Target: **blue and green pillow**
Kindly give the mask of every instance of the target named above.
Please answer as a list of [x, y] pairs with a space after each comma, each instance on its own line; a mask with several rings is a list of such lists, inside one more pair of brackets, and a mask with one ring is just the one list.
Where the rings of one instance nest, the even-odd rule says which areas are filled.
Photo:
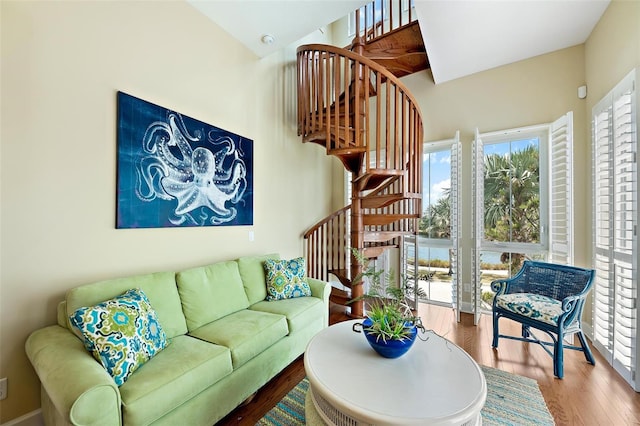
[[306, 277], [306, 266], [304, 258], [301, 257], [289, 260], [282, 260], [266, 259], [264, 263], [266, 275], [267, 295], [267, 300], [272, 301], [307, 296], [311, 296], [311, 290]]
[[132, 373], [168, 345], [168, 340], [146, 295], [141, 289], [132, 289], [119, 296], [91, 307], [83, 307], [76, 310], [70, 317], [71, 324], [79, 329], [84, 339], [85, 348], [98, 360], [114, 379], [118, 386], [122, 385]]

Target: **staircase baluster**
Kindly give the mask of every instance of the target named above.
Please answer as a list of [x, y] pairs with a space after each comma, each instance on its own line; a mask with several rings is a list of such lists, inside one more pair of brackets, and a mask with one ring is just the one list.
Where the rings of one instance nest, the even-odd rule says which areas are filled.
[[[417, 232], [417, 223], [420, 216], [422, 125], [419, 109], [412, 96], [395, 76], [367, 58], [331, 46], [309, 45], [298, 49], [298, 131], [305, 141], [325, 144], [328, 154], [338, 155], [353, 175], [351, 204], [326, 218], [304, 234], [309, 276], [327, 280], [331, 272], [349, 287], [349, 278], [358, 273], [360, 267], [351, 256], [350, 247], [365, 248], [365, 233], [376, 233], [366, 244], [372, 248], [401, 244], [403, 234]], [[352, 306], [352, 316], [363, 315], [362, 304]], [[352, 288], [348, 298], [359, 295], [360, 288]], [[361, 17], [359, 12], [356, 16], [359, 25]], [[371, 252], [375, 257], [379, 251]], [[367, 199], [367, 207], [362, 206]]]

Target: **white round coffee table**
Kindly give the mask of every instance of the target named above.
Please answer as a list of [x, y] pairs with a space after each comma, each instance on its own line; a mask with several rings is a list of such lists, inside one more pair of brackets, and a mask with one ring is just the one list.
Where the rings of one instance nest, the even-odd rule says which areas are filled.
[[320, 418], [328, 424], [337, 425], [478, 425], [482, 423], [481, 410], [485, 403], [487, 391], [485, 378], [478, 364], [463, 350], [451, 342], [431, 332], [422, 335], [427, 341], [417, 340], [407, 354], [397, 359], [382, 358], [370, 347], [363, 334], [352, 332], [353, 324], [360, 321], [353, 320], [336, 324], [323, 330], [310, 341], [304, 356], [305, 369], [310, 385], [305, 406], [306, 415], [310, 420]]

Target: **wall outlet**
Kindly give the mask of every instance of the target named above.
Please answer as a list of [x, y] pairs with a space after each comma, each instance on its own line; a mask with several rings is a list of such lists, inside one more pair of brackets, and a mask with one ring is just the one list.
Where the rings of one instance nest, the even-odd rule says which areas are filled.
[[4, 378], [0, 379], [0, 400], [3, 400], [7, 398], [7, 378]]

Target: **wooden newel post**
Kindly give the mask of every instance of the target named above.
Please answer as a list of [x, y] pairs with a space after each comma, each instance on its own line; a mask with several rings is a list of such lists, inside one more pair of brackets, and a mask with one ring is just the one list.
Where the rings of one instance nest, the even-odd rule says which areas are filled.
[[[351, 242], [351, 247], [361, 251], [364, 247], [364, 229], [360, 195], [359, 190], [358, 183], [356, 183], [356, 176], [354, 176], [352, 182]], [[364, 301], [360, 300], [351, 304], [351, 312], [350, 316], [356, 318], [364, 318]], [[352, 280], [362, 272], [363, 267], [351, 252], [351, 278]], [[361, 297], [364, 293], [364, 286], [361, 284], [352, 286], [351, 293], [352, 298]]]

